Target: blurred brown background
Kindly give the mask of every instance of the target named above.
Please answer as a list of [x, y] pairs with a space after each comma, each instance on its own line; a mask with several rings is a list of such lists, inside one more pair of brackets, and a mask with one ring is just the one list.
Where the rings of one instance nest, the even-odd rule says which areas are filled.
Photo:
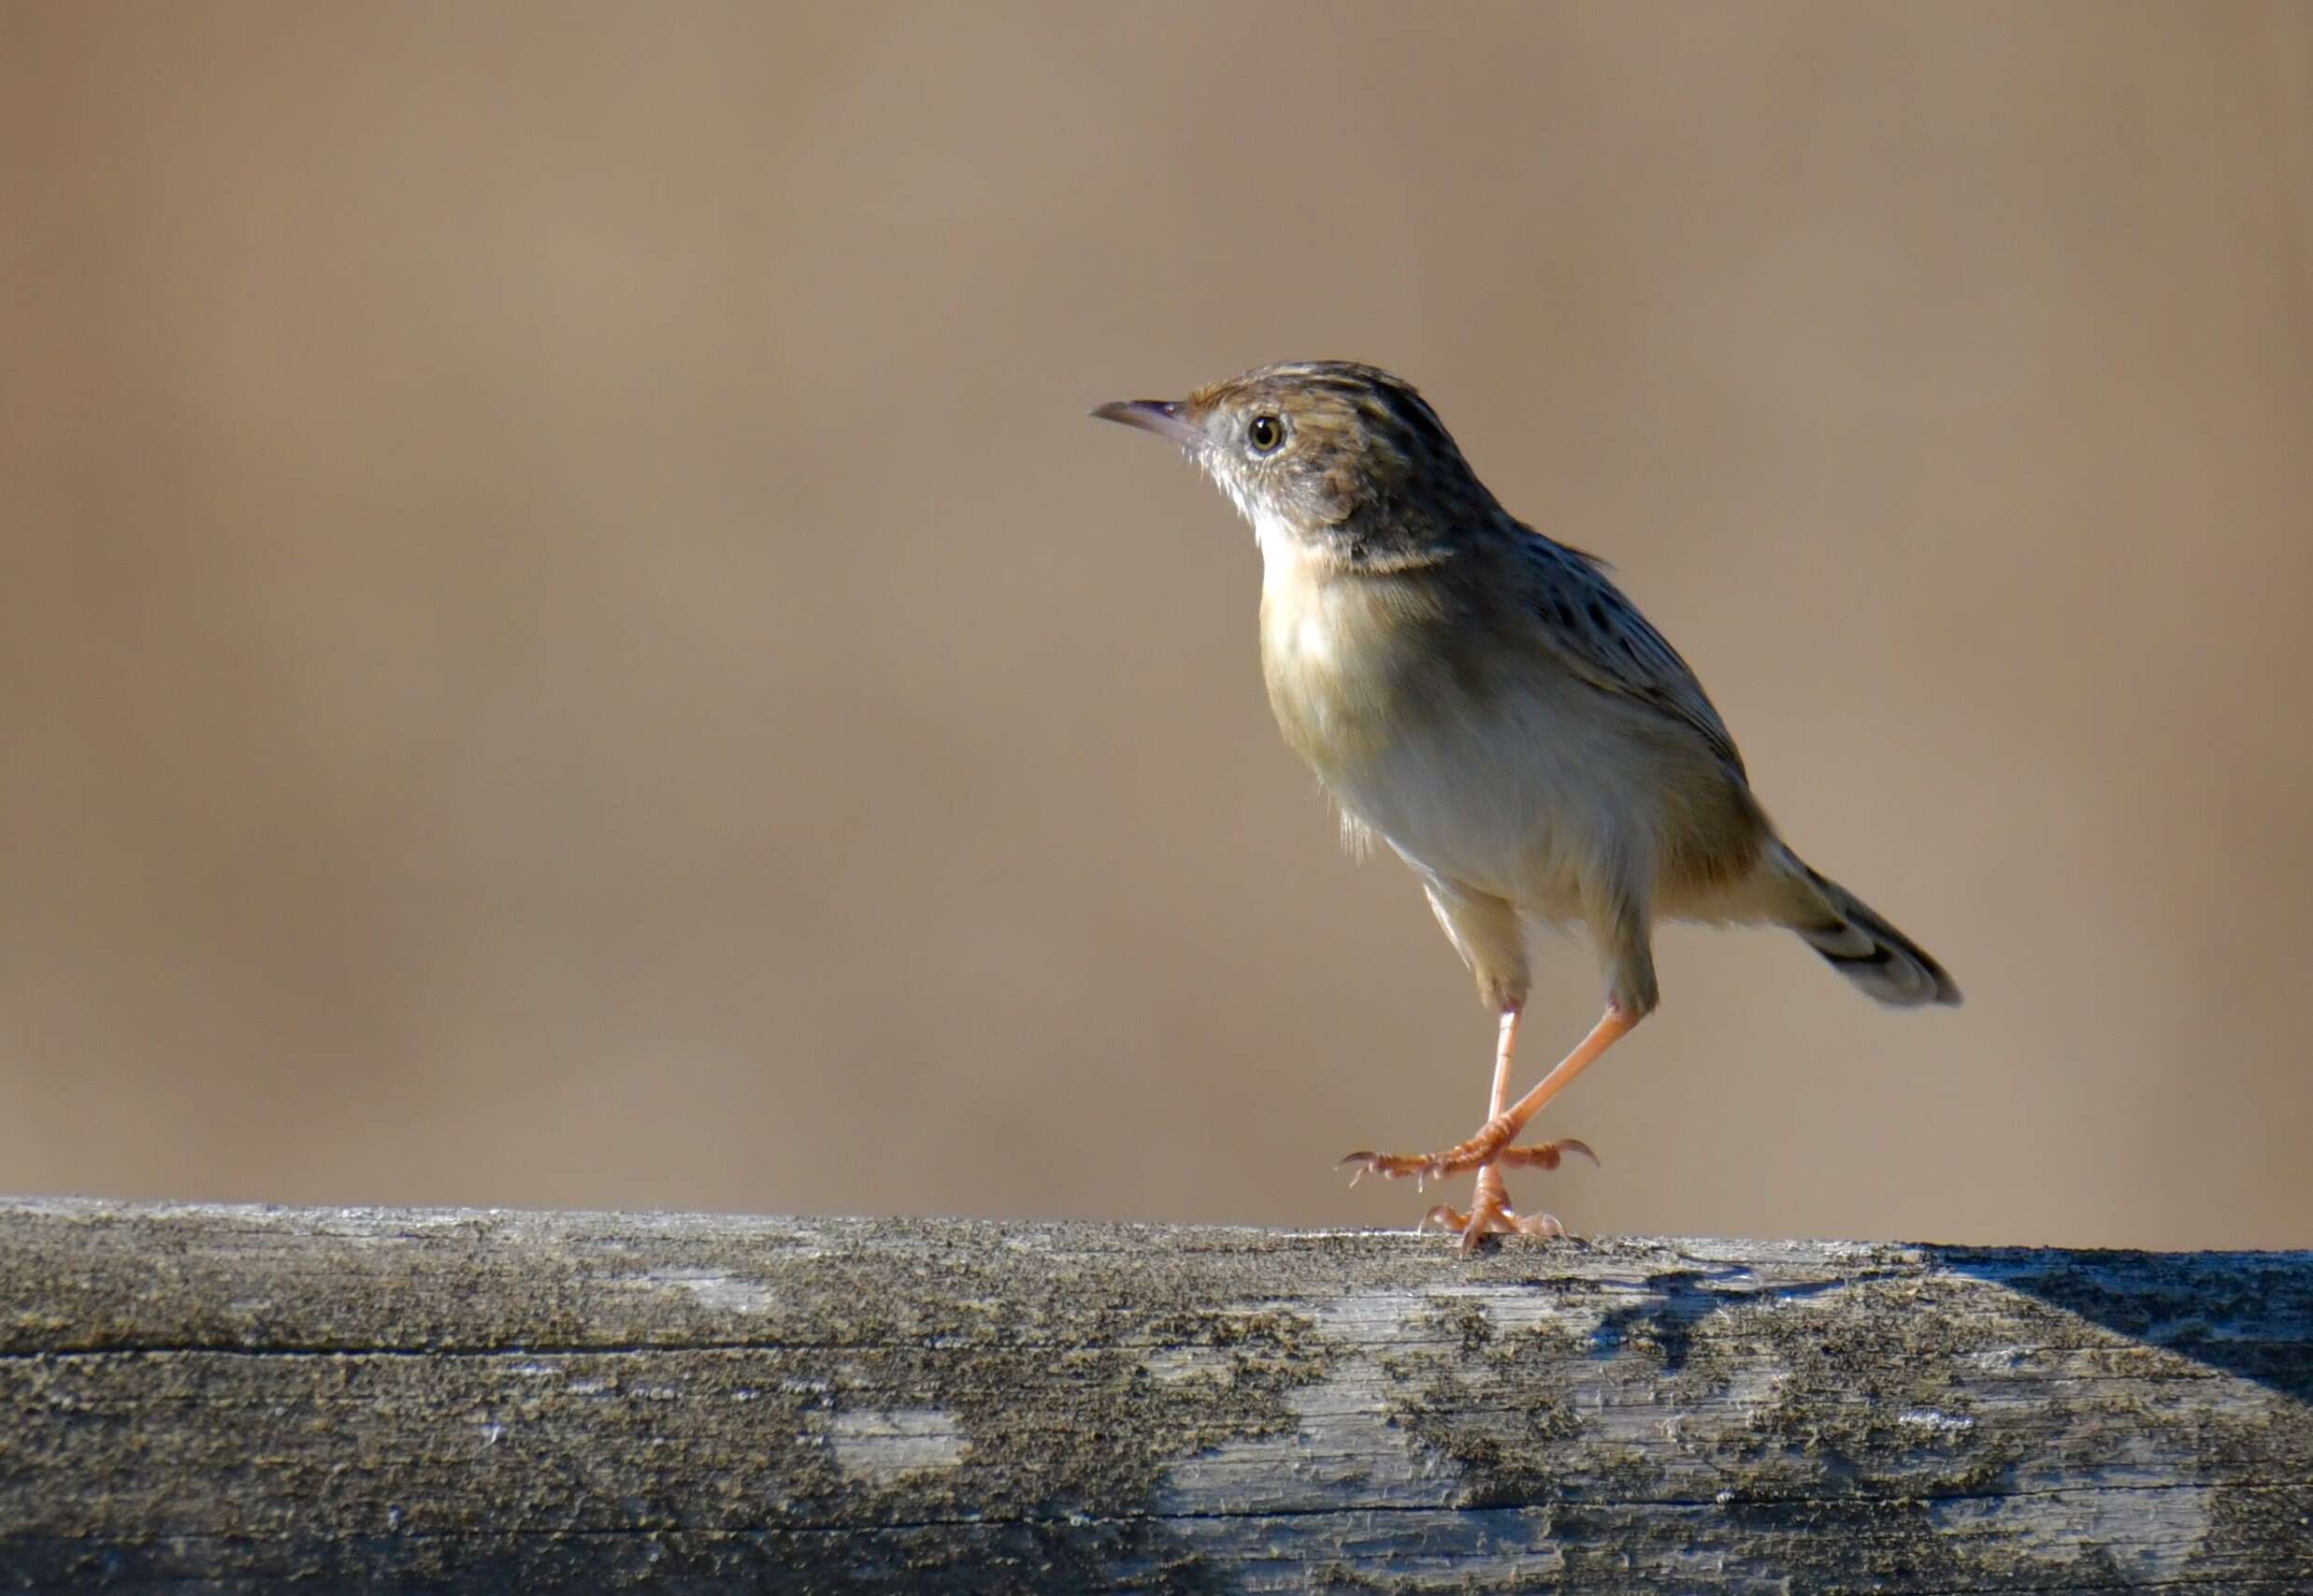
[[[2305, 992], [2313, 948], [2313, 10], [2302, 5], [882, 7], [23, 4], [0, 4], [0, 1189], [311, 1201], [660, 1206], [1404, 1225], [1431, 1199], [1330, 1172], [1347, 1147], [1444, 1143], [1480, 1117], [1492, 1027], [1402, 869], [1341, 856], [1320, 798], [1269, 727], [1255, 663], [1256, 555], [1246, 528], [1168, 451], [1084, 413], [1282, 357], [1359, 356], [1422, 382], [1500, 496], [1543, 527], [1602, 553], [1702, 674], [1794, 841], [1947, 960], [1971, 996], [1958, 1014], [1878, 1011], [1784, 935], [1666, 931], [1663, 1011], [1553, 1114], [1607, 1162], [1512, 1185], [1578, 1228], [2184, 1245], [2313, 1243]], [[1529, 1035], [1538, 1071], [1595, 1016], [1593, 958], [1573, 942], [1547, 955]]]

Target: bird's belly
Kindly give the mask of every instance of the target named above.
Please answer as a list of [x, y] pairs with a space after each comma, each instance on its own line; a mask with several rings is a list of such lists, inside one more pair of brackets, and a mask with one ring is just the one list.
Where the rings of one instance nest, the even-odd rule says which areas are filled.
[[1463, 702], [1408, 725], [1365, 757], [1323, 776], [1343, 808], [1417, 868], [1510, 900], [1548, 920], [1579, 919], [1585, 900], [1595, 901], [1617, 803], [1602, 776], [1616, 767], [1603, 752], [1586, 748], [1591, 735], [1547, 697], [1526, 692], [1514, 698]]
[[1271, 705], [1286, 740], [1315, 771], [1348, 817], [1382, 838], [1416, 868], [1512, 901], [1544, 919], [1573, 920], [1610, 895], [1616, 868], [1645, 868], [1661, 827], [1661, 795], [1676, 786], [1659, 731], [1649, 736], [1642, 713], [1576, 680], [1546, 657], [1488, 647], [1470, 618], [1429, 610], [1420, 588], [1382, 582], [1318, 582], [1266, 545], [1261, 650]]
[[1580, 686], [1546, 673], [1477, 687], [1444, 668], [1360, 654], [1357, 669], [1345, 670], [1310, 650], [1284, 651], [1270, 659], [1270, 692], [1281, 728], [1349, 817], [1384, 840], [1415, 867], [1508, 899], [1549, 920], [1578, 919], [1585, 900], [1596, 901], [1604, 845], [1641, 796], [1616, 791], [1616, 772], [1630, 769], [1629, 752], [1605, 746], [1614, 727], [1568, 700]]

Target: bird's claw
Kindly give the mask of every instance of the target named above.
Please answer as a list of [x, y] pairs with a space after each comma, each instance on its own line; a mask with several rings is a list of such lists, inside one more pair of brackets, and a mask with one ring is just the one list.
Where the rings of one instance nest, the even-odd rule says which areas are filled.
[[1561, 1239], [1568, 1234], [1562, 1223], [1548, 1213], [1525, 1216], [1505, 1206], [1481, 1205], [1469, 1215], [1442, 1202], [1429, 1210], [1416, 1226], [1417, 1233], [1435, 1222], [1443, 1231], [1460, 1232], [1462, 1251], [1473, 1251], [1484, 1237], [1490, 1235], [1518, 1234], [1545, 1239]]
[[1579, 1153], [1596, 1165], [1600, 1163], [1598, 1157], [1587, 1143], [1577, 1139], [1565, 1138], [1555, 1142], [1523, 1146], [1507, 1146], [1498, 1151], [1493, 1161], [1495, 1167], [1526, 1167], [1547, 1171], [1557, 1169], [1567, 1153]]
[[1351, 1186], [1370, 1172], [1392, 1181], [1411, 1177], [1421, 1183], [1487, 1166], [1556, 1170], [1567, 1153], [1579, 1153], [1597, 1165], [1600, 1161], [1594, 1150], [1579, 1139], [1566, 1138], [1555, 1142], [1520, 1146], [1484, 1147], [1480, 1139], [1442, 1152], [1419, 1156], [1393, 1155], [1363, 1150], [1351, 1153], [1337, 1162], [1336, 1169], [1354, 1167]]
[[1577, 1153], [1596, 1163], [1599, 1157], [1587, 1143], [1574, 1137], [1522, 1146], [1503, 1145], [1488, 1133], [1496, 1128], [1492, 1122], [1480, 1136], [1445, 1152], [1422, 1156], [1390, 1155], [1362, 1150], [1344, 1157], [1337, 1167], [1353, 1167], [1352, 1186], [1370, 1172], [1390, 1180], [1413, 1177], [1421, 1190], [1429, 1178], [1440, 1178], [1476, 1166], [1479, 1179], [1469, 1214], [1443, 1202], [1429, 1209], [1416, 1225], [1417, 1233], [1433, 1224], [1460, 1234], [1462, 1250], [1471, 1251], [1487, 1235], [1516, 1234], [1557, 1239], [1568, 1234], [1560, 1222], [1551, 1215], [1520, 1215], [1511, 1206], [1498, 1172], [1505, 1168], [1558, 1169], [1568, 1153]]
[[1431, 1178], [1444, 1178], [1453, 1172], [1442, 1155], [1415, 1156], [1388, 1155], [1371, 1151], [1352, 1152], [1338, 1161], [1336, 1168], [1357, 1166], [1351, 1181], [1353, 1186], [1369, 1172], [1388, 1180], [1415, 1178], [1418, 1185]]

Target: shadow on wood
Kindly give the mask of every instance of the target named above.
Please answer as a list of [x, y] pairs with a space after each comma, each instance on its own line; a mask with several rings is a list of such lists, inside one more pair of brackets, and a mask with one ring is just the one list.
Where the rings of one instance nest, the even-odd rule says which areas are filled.
[[1516, 1243], [1469, 1261], [1439, 1237], [1124, 1227], [401, 1211], [294, 1211], [29, 1201], [0, 1205], [0, 1586], [30, 1589], [817, 1590], [1727, 1589], [2101, 1589], [2199, 1583], [2278, 1591], [2313, 1588], [2313, 1255], [2161, 1255], [1731, 1242]]

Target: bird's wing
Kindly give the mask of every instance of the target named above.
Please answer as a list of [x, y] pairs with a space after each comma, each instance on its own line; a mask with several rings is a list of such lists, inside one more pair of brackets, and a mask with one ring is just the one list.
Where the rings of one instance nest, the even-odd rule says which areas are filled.
[[1739, 780], [1747, 780], [1741, 756], [1726, 726], [1688, 664], [1607, 578], [1594, 558], [1528, 529], [1517, 543], [1530, 579], [1530, 604], [1556, 651], [1579, 678], [1602, 690], [1636, 700], [1694, 730]]

